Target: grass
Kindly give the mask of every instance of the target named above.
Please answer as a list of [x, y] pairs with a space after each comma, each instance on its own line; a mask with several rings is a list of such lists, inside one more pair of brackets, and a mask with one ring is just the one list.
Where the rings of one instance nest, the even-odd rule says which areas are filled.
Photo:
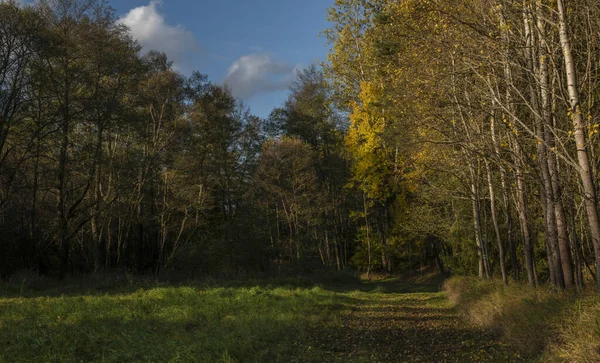
[[245, 360], [249, 357], [254, 361], [277, 361], [297, 354], [297, 338], [304, 339], [310, 327], [327, 318], [334, 309], [339, 309], [343, 300], [319, 287], [307, 288], [275, 285], [215, 286], [211, 282], [187, 286], [136, 288], [127, 286], [109, 291], [104, 289], [77, 294], [72, 287], [67, 288], [68, 295], [58, 295], [56, 288], [45, 291], [24, 291], [29, 297], [10, 297], [0, 299], [0, 361], [56, 361], [226, 361]]
[[462, 321], [453, 306], [439, 290], [440, 278], [407, 283], [395, 278], [373, 282], [360, 281], [346, 275], [219, 282], [215, 281], [189, 282], [172, 285], [163, 282], [104, 278], [82, 286], [73, 281], [59, 285], [49, 281], [39, 281], [32, 277], [0, 286], [0, 362], [68, 362], [95, 361], [114, 362], [183, 361], [206, 362], [282, 362], [461, 361], [512, 361], [517, 359], [483, 330]]
[[503, 286], [500, 281], [485, 281], [474, 278], [454, 277], [445, 282], [444, 288], [450, 299], [467, 319], [476, 325], [493, 332], [510, 348], [529, 361], [554, 362], [600, 362], [600, 337], [597, 333], [597, 317], [600, 312], [600, 298], [594, 294], [583, 294], [559, 293], [546, 286], [534, 289], [518, 284]]

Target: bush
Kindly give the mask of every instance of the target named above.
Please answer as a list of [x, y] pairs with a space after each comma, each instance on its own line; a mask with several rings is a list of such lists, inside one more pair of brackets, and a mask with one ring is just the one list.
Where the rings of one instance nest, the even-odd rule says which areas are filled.
[[8, 280], [8, 283], [13, 286], [17, 286], [23, 289], [36, 290], [40, 290], [46, 288], [50, 280], [46, 277], [41, 275], [35, 271], [26, 269], [28, 270], [20, 270], [12, 274]]

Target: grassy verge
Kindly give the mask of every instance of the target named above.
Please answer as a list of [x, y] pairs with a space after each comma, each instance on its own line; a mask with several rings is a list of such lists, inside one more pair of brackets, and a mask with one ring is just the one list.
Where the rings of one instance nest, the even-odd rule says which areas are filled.
[[487, 329], [493, 330], [503, 341], [527, 360], [583, 362], [600, 362], [600, 337], [596, 320], [600, 311], [600, 297], [591, 294], [579, 296], [565, 293], [556, 293], [545, 287], [534, 289], [525, 286], [514, 284], [505, 287], [498, 281], [483, 281], [475, 278], [453, 277], [445, 282], [444, 288], [449, 298], [470, 321]]

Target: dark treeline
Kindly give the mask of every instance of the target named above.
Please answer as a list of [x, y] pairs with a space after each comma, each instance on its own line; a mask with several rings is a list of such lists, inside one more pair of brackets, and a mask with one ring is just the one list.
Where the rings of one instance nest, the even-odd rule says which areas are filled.
[[350, 216], [352, 192], [345, 188], [349, 165], [343, 149], [342, 121], [327, 106], [329, 96], [321, 70], [313, 67], [303, 71], [291, 88], [289, 100], [266, 121], [254, 116], [223, 87], [209, 82], [207, 76], [197, 73], [187, 77], [177, 72], [164, 54], [152, 51], [143, 54], [124, 26], [117, 24], [114, 11], [101, 0], [50, 0], [26, 8], [7, 2], [0, 3], [0, 268], [3, 277], [23, 268], [54, 276], [116, 268], [155, 273], [168, 269], [180, 269], [192, 273], [229, 273], [264, 270], [278, 266], [301, 263], [307, 266], [327, 265], [345, 269], [352, 254], [356, 223]]

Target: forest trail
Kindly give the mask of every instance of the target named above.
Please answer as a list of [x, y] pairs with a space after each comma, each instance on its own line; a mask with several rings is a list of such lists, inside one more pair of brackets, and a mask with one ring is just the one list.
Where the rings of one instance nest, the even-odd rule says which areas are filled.
[[523, 360], [507, 347], [499, 343], [491, 333], [466, 323], [440, 288], [441, 278], [417, 283], [393, 279], [372, 282], [358, 281], [347, 276], [329, 278], [321, 276], [320, 283], [311, 277], [302, 278], [254, 280], [215, 284], [189, 283], [178, 286], [138, 285], [90, 289], [75, 285], [58, 285], [56, 289], [30, 290], [18, 285], [0, 285], [0, 362], [60, 361], [65, 362], [160, 362], [173, 361], [196, 362], [478, 362], [511, 362]]
[[462, 319], [445, 295], [438, 287], [427, 285], [407, 285], [394, 280], [385, 282], [365, 283], [360, 290], [348, 293], [338, 292], [345, 306], [325, 327], [315, 327], [315, 333], [304, 348], [309, 351], [315, 349], [321, 351], [325, 361], [364, 362], [514, 362], [523, 360], [494, 338], [491, 333], [470, 325]]

